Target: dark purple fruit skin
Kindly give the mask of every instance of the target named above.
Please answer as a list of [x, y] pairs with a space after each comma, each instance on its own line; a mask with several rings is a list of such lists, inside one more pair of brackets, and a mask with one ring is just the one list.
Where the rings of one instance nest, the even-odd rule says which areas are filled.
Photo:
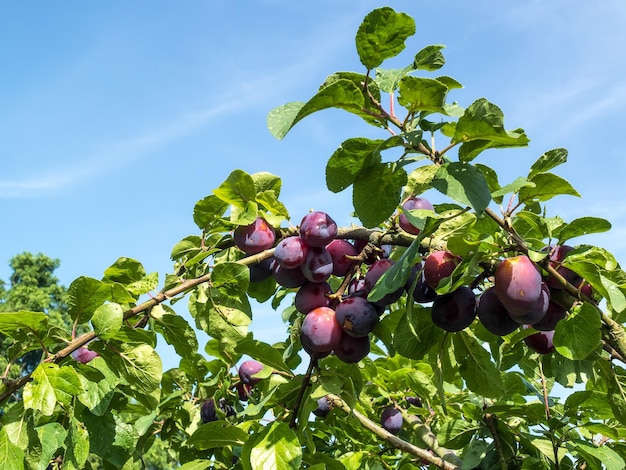
[[238, 226], [233, 233], [233, 238], [235, 245], [245, 253], [250, 255], [258, 253], [272, 247], [275, 241], [275, 233], [272, 227], [263, 219], [258, 217], [253, 224], [245, 226]]
[[214, 400], [211, 398], [204, 401], [201, 407], [200, 414], [201, 421], [204, 423], [212, 422], [218, 420], [218, 417]]
[[298, 312], [305, 314], [318, 307], [328, 307], [330, 304], [329, 296], [332, 292], [330, 285], [326, 282], [316, 283], [308, 281], [303, 285], [302, 285], [296, 294], [294, 300], [294, 306]]
[[538, 322], [532, 324], [534, 329], [541, 331], [550, 331], [555, 329], [557, 323], [563, 319], [567, 317], [567, 311], [562, 307], [554, 302], [549, 301], [546, 313], [544, 317]]
[[524, 338], [526, 345], [531, 349], [538, 353], [543, 354], [548, 354], [554, 351], [554, 346], [553, 342], [554, 330], [550, 331], [541, 331]]
[[317, 400], [317, 407], [312, 413], [316, 416], [323, 418], [324, 418], [329, 414], [331, 409], [328, 400], [326, 396], [322, 397]]
[[413, 300], [418, 303], [428, 303], [433, 301], [437, 296], [436, 291], [426, 284], [423, 274], [423, 267], [422, 263], [417, 263], [413, 268], [410, 276], [404, 289], [409, 293], [416, 276], [418, 277], [413, 292]]
[[309, 251], [309, 246], [298, 236], [293, 236], [289, 237], [286, 237], [277, 244], [274, 251], [274, 257], [277, 263], [286, 268], [293, 269], [303, 264]]
[[311, 247], [304, 262], [300, 267], [301, 271], [308, 280], [312, 282], [324, 282], [328, 280], [332, 274], [333, 270], [333, 264], [331, 255], [325, 248]]
[[499, 298], [502, 303], [512, 316], [520, 316], [524, 315], [536, 306], [542, 295], [542, 278], [540, 272], [528, 257], [524, 255], [520, 255], [502, 260], [496, 269], [494, 278], [496, 291]]
[[340, 342], [343, 335], [343, 331], [336, 319], [335, 312], [333, 309], [326, 307], [320, 307], [308, 313], [304, 318], [301, 328], [301, 334], [303, 345], [306, 342], [308, 348], [314, 352], [328, 352], [333, 350]]
[[422, 407], [423, 405], [421, 398], [413, 396], [406, 396], [405, 399], [409, 405], [415, 406], [418, 407]]
[[248, 385], [254, 385], [258, 383], [261, 379], [253, 376], [257, 373], [263, 369], [263, 365], [259, 362], [254, 360], [247, 360], [242, 363], [239, 368], [239, 376], [243, 384]]
[[382, 411], [381, 416], [381, 424], [383, 428], [389, 432], [394, 435], [398, 434], [401, 429], [403, 424], [403, 420], [402, 415], [400, 411], [392, 407], [387, 407]]
[[355, 246], [347, 240], [339, 239], [335, 239], [328, 244], [326, 248], [331, 255], [333, 264], [333, 275], [341, 277], [345, 276], [356, 263], [355, 260], [347, 258], [346, 256], [357, 256], [358, 252]]
[[370, 340], [369, 335], [362, 337], [355, 337], [345, 334], [339, 344], [333, 350], [335, 356], [343, 362], [350, 364], [356, 363], [365, 358], [370, 353]]
[[500, 301], [494, 287], [490, 287], [483, 292], [478, 301], [477, 310], [477, 315], [482, 325], [491, 333], [500, 336], [504, 336], [509, 334], [519, 328], [519, 323], [514, 320]]
[[539, 299], [535, 305], [531, 309], [520, 315], [509, 313], [512, 318], [520, 324], [534, 324], [542, 320], [546, 315], [550, 299], [550, 295], [549, 290], [545, 283], [542, 283], [541, 288], [541, 294]]
[[273, 257], [271, 257], [262, 260], [256, 263], [249, 265], [250, 277], [250, 282], [261, 282], [272, 276], [272, 268], [275, 261]]
[[301, 344], [304, 350], [309, 356], [313, 357], [314, 355], [318, 359], [331, 355], [332, 350], [327, 351], [323, 352], [313, 351], [310, 341], [307, 336], [303, 335], [300, 331], [300, 336]]
[[446, 250], [439, 250], [428, 255], [424, 261], [423, 269], [423, 273], [425, 281], [432, 289], [436, 289], [441, 280], [450, 276], [456, 267], [460, 263], [461, 258]]
[[[575, 285], [580, 283], [582, 279], [579, 275], [567, 268], [561, 265], [562, 262], [566, 256], [573, 248], [573, 247], [566, 245], [559, 245], [555, 247], [550, 247], [547, 249], [551, 249], [550, 260], [549, 264], [562, 276], [571, 284]], [[549, 275], [546, 280], [546, 283], [549, 288], [558, 289], [563, 289], [564, 286], [552, 276]]]
[[447, 294], [438, 296], [434, 301], [431, 310], [431, 317], [434, 324], [445, 331], [452, 332], [461, 331], [470, 325], [476, 317], [476, 298], [473, 292], [469, 287], [462, 286], [454, 291]]
[[324, 247], [336, 238], [338, 230], [337, 224], [335, 222], [328, 214], [320, 211], [316, 211], [308, 214], [303, 217], [299, 229], [301, 238], [310, 246], [315, 247]]
[[374, 305], [362, 297], [355, 296], [345, 298], [335, 309], [335, 312], [337, 321], [347, 335], [355, 337], [362, 337], [366, 336], [373, 331], [379, 320], [379, 315]]
[[300, 267], [292, 269], [285, 268], [281, 266], [277, 263], [274, 263], [273, 268], [273, 276], [276, 282], [283, 287], [288, 288], [294, 288], [299, 287], [303, 285], [308, 281], [306, 277], [300, 268]]
[[[433, 210], [434, 212], [434, 208], [428, 200], [418, 197], [408, 199], [401, 206], [408, 211], [420, 209]], [[401, 228], [405, 231], [411, 234], [418, 235], [421, 230], [410, 223], [408, 219], [404, 213], [400, 213], [398, 219], [398, 223]]]

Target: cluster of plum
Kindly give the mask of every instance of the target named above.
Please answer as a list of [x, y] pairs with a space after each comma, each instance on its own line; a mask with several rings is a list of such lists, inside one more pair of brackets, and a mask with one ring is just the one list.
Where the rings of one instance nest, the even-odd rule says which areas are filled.
[[[370, 353], [370, 334], [376, 325], [386, 305], [396, 301], [403, 294], [401, 290], [375, 303], [369, 302], [367, 296], [382, 274], [393, 265], [394, 261], [384, 257], [363, 259], [359, 256], [367, 242], [358, 240], [353, 243], [347, 240], [337, 238], [338, 228], [336, 222], [326, 213], [317, 210], [304, 216], [298, 228], [298, 234], [286, 237], [276, 243], [272, 257], [250, 266], [251, 282], [260, 281], [271, 275], [279, 285], [288, 288], [298, 288], [294, 301], [296, 310], [304, 315], [300, 332], [301, 343], [306, 352], [319, 358], [332, 353], [341, 360], [348, 363], [356, 363]], [[234, 244], [247, 254], [255, 254], [272, 247], [276, 241], [274, 229], [259, 217], [252, 225], [238, 227], [233, 233]], [[329, 283], [331, 276], [350, 280], [340, 292], [333, 292]], [[363, 261], [368, 267], [365, 274], [353, 268]], [[361, 277], [351, 275], [356, 271], [360, 272]]]
[[[483, 291], [478, 300], [471, 288], [463, 286], [447, 294], [434, 297], [431, 312], [433, 323], [449, 332], [459, 331], [469, 326], [477, 316], [483, 326], [492, 333], [501, 336], [511, 333], [521, 326], [525, 328], [533, 327], [537, 332], [525, 338], [526, 344], [532, 349], [540, 353], [546, 354], [554, 351], [553, 338], [556, 323], [567, 316], [566, 309], [551, 300], [551, 291], [564, 288], [552, 275], [544, 276], [533, 262], [525, 254], [505, 259], [498, 264], [494, 277], [494, 284]], [[450, 276], [461, 259], [447, 251], [435, 251], [425, 258], [422, 270], [425, 284], [435, 289], [441, 279]], [[584, 283], [582, 278], [561, 264], [565, 256], [573, 247], [565, 245], [548, 247], [550, 264], [565, 280], [581, 289], [583, 294], [591, 297], [591, 289], [589, 284]], [[416, 301], [423, 300], [417, 298], [421, 293], [417, 292], [413, 295]]]

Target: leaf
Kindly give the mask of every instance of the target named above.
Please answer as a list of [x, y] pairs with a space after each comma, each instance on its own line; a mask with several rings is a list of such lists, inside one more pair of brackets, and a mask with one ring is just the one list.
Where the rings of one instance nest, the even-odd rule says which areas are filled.
[[477, 433], [480, 428], [480, 425], [464, 419], [456, 419], [443, 423], [437, 434], [437, 440], [440, 445], [453, 449], [461, 449], [470, 442], [473, 436]]
[[528, 204], [533, 201], [546, 201], [558, 195], [570, 195], [580, 197], [580, 194], [564, 179], [552, 173], [540, 173], [529, 180], [534, 183], [534, 187], [527, 186], [519, 190], [519, 202]]
[[63, 469], [74, 470], [82, 470], [89, 454], [89, 435], [82, 422], [79, 421], [72, 415], [70, 422], [69, 430], [66, 437], [65, 444], [65, 452], [63, 458]]
[[329, 190], [336, 193], [341, 191], [352, 185], [357, 175], [368, 159], [371, 160], [369, 164], [376, 163], [380, 163], [380, 155], [372, 156], [384, 141], [382, 140], [374, 140], [363, 138], [354, 138], [344, 141], [339, 147], [331, 156], [326, 165], [326, 183]]
[[249, 268], [243, 264], [232, 262], [224, 262], [216, 264], [211, 274], [211, 285], [215, 288], [219, 289], [220, 293], [232, 297], [237, 297], [244, 295], [249, 285]]
[[226, 180], [217, 188], [213, 190], [214, 195], [226, 203], [231, 204], [235, 207], [240, 209], [244, 209], [248, 203], [255, 201], [256, 191], [253, 179], [249, 174], [240, 169], [236, 169], [231, 172]]
[[125, 464], [131, 457], [136, 447], [138, 436], [132, 425], [123, 421], [121, 417], [116, 412], [108, 413], [101, 417], [94, 415], [87, 410], [84, 410], [80, 417], [86, 428], [90, 437], [89, 446], [90, 452], [97, 455], [110, 464], [106, 467], [118, 469], [126, 468]]
[[198, 348], [198, 341], [194, 330], [182, 316], [166, 311], [161, 305], [156, 305], [150, 312], [151, 317], [155, 319], [155, 330], [162, 335], [167, 343], [173, 346], [177, 354], [184, 358], [194, 358]]
[[121, 328], [123, 320], [123, 311], [120, 305], [113, 303], [108, 303], [98, 307], [95, 311], [91, 319], [94, 331], [100, 339], [106, 339], [114, 337]]
[[413, 63], [413, 68], [430, 71], [436, 70], [442, 67], [445, 63], [445, 59], [441, 51], [446, 46], [440, 45], [430, 45], [425, 47], [416, 54]]
[[291, 369], [284, 362], [282, 352], [266, 343], [257, 340], [247, 339], [239, 343], [236, 348], [237, 352], [247, 355], [267, 366], [269, 366], [279, 371], [291, 373]]
[[556, 324], [555, 332], [553, 341], [555, 348], [559, 354], [571, 360], [581, 360], [586, 358], [600, 346], [602, 338], [601, 327], [602, 326], [600, 317], [598, 313], [592, 306], [587, 303], [582, 304], [570, 310], [570, 314]]
[[97, 416], [102, 416], [110, 411], [109, 406], [119, 382], [119, 380], [112, 372], [101, 357], [96, 357], [87, 365], [77, 364], [74, 366], [77, 372], [82, 387], [82, 391], [78, 396], [79, 401]]
[[559, 148], [550, 150], [543, 154], [531, 167], [528, 177], [530, 179], [539, 174], [547, 172], [557, 166], [567, 161], [568, 150], [562, 148]]
[[358, 112], [365, 106], [363, 92], [350, 80], [346, 79], [341, 79], [323, 88], [306, 103], [292, 103], [275, 108], [268, 114], [268, 127], [270, 131], [277, 139], [282, 140], [292, 127], [305, 117], [315, 112], [332, 107]]
[[374, 10], [366, 15], [356, 34], [356, 47], [361, 62], [368, 70], [379, 66], [385, 59], [396, 56], [405, 48], [405, 40], [415, 34], [415, 22], [411, 17], [403, 13], [396, 13], [391, 7], [382, 7]]
[[522, 177], [519, 177], [511, 183], [502, 187], [498, 190], [492, 192], [491, 197], [495, 199], [511, 193], [517, 193], [521, 188], [526, 187], [532, 187], [536, 186], [535, 184]]
[[195, 460], [187, 462], [178, 468], [178, 470], [206, 470], [212, 467], [211, 461], [206, 459], [195, 459]]
[[41, 363], [36, 367], [31, 376], [32, 380], [24, 386], [23, 399], [25, 408], [39, 411], [46, 416], [50, 416], [54, 412], [56, 404], [69, 405], [73, 397], [81, 393], [82, 387], [78, 375], [72, 367], [68, 366], [61, 366], [51, 363]]
[[596, 458], [599, 463], [594, 465], [594, 467], [610, 470], [622, 470], [626, 467], [626, 463], [618, 453], [606, 445], [596, 446], [598, 447], [582, 442], [577, 442], [575, 448], [586, 461], [591, 465]]
[[399, 259], [386, 271], [383, 274], [369, 293], [368, 299], [371, 303], [380, 300], [388, 294], [395, 292], [405, 286], [410, 275], [412, 267], [415, 263], [415, 261], [419, 254], [420, 242], [421, 238], [417, 238], [411, 244], [403, 253]]
[[[48, 462], [52, 459], [56, 451], [62, 447], [67, 435], [67, 432], [60, 423], [50, 422], [36, 428], [39, 441], [42, 447], [41, 452], [41, 460], [38, 468], [41, 470], [47, 470], [48, 466]], [[1, 468], [10, 468], [4, 466]]]
[[12, 443], [8, 438], [5, 428], [0, 427], [0, 468], [14, 470], [24, 470], [24, 452], [19, 447]]
[[227, 209], [229, 204], [225, 201], [212, 194], [200, 200], [195, 204], [193, 212], [193, 219], [197, 226], [202, 230], [208, 230], [211, 226], [211, 225], [222, 217]]
[[73, 320], [79, 323], [84, 323], [90, 320], [92, 315], [98, 307], [111, 298], [111, 290], [110, 286], [97, 279], [81, 276], [73, 281], [68, 288], [67, 298], [68, 312]]
[[254, 440], [253, 446], [250, 450], [250, 462], [252, 470], [260, 470], [271, 469], [276, 470], [295, 469], [300, 469], [302, 458], [302, 448], [294, 431], [290, 429], [287, 424], [279, 422], [274, 422], [267, 426], [258, 434], [258, 438]]
[[398, 103], [406, 108], [411, 113], [422, 111], [430, 113], [437, 113], [446, 114], [445, 101], [448, 89], [444, 84], [435, 79], [409, 76], [404, 76], [399, 83], [399, 88]]
[[603, 218], [589, 217], [581, 217], [561, 227], [556, 234], [559, 239], [559, 244], [576, 237], [595, 233], [599, 233], [609, 231], [612, 227], [610, 222]]
[[438, 166], [431, 164], [422, 166], [415, 169], [409, 174], [405, 188], [405, 193], [413, 195], [418, 195], [429, 189], [430, 189], [432, 182], [438, 170]]
[[470, 336], [466, 331], [455, 333], [453, 339], [455, 356], [460, 367], [461, 374], [466, 383], [468, 388], [474, 392], [487, 397], [498, 398], [504, 394], [505, 390], [500, 373], [492, 361], [489, 353], [479, 344], [475, 338]]
[[234, 446], [241, 446], [245, 444], [249, 437], [248, 433], [226, 421], [219, 420], [200, 425], [187, 440], [187, 444], [199, 450], [204, 450]]
[[387, 219], [395, 210], [400, 199], [402, 188], [406, 183], [407, 179], [406, 172], [401, 168], [394, 170], [387, 164], [381, 163], [362, 169], [357, 176], [354, 183], [353, 202], [356, 214], [366, 228], [371, 228], [377, 226]]
[[470, 164], [459, 162], [451, 162], [441, 166], [433, 179], [432, 186], [443, 194], [460, 203], [471, 206], [479, 216], [486, 209], [491, 200], [491, 194], [488, 185], [482, 172]]

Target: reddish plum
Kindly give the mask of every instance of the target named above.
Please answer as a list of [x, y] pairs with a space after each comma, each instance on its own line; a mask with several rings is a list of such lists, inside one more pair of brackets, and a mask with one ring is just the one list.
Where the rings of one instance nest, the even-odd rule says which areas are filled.
[[304, 216], [301, 222], [299, 231], [301, 237], [309, 246], [316, 247], [324, 247], [336, 238], [338, 230], [337, 224], [335, 222], [326, 212], [317, 211], [315, 212], [311, 212]]
[[257, 217], [253, 224], [242, 226], [238, 226], [233, 233], [233, 239], [236, 246], [247, 254], [255, 254], [270, 248], [274, 245], [275, 239], [275, 233], [273, 229], [263, 218]]

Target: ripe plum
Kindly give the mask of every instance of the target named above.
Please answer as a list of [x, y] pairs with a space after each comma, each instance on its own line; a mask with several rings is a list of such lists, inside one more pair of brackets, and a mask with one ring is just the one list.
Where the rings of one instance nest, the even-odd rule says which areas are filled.
[[336, 307], [335, 312], [337, 321], [347, 335], [355, 337], [362, 337], [366, 336], [372, 331], [379, 321], [379, 316], [374, 305], [361, 296], [350, 296], [345, 299]]
[[[405, 201], [402, 206], [406, 211], [422, 209], [434, 211], [434, 208], [431, 203], [427, 200], [423, 198], [418, 197], [414, 197]], [[415, 226], [411, 224], [405, 214], [401, 212], [398, 218], [398, 223], [401, 228], [405, 231], [411, 234], [418, 235], [421, 230]]]
[[324, 247], [336, 238], [338, 230], [337, 224], [326, 212], [316, 211], [315, 212], [311, 212], [304, 216], [300, 224], [300, 235], [304, 242], [313, 247]]
[[425, 258], [423, 268], [423, 273], [425, 281], [432, 289], [436, 289], [441, 280], [450, 276], [456, 267], [460, 263], [461, 258], [446, 250], [439, 250], [431, 253]]
[[253, 376], [263, 369], [263, 365], [259, 362], [255, 360], [247, 360], [242, 363], [239, 368], [239, 376], [243, 384], [248, 385], [254, 385], [258, 383], [261, 379]]
[[318, 283], [307, 281], [304, 285], [303, 284], [295, 295], [294, 304], [297, 311], [306, 314], [318, 307], [328, 307], [330, 303], [328, 295], [332, 293], [330, 286], [327, 282], [322, 282]]
[[500, 262], [495, 273], [495, 287], [498, 297], [509, 313], [513, 316], [520, 316], [524, 315], [532, 309], [536, 307], [542, 296], [542, 278], [539, 271], [531, 260], [526, 255], [520, 255], [514, 257], [508, 258]]
[[473, 292], [469, 287], [462, 286], [457, 289], [447, 294], [438, 296], [433, 302], [431, 309], [431, 317], [434, 324], [446, 331], [451, 332], [461, 331], [470, 325], [476, 317], [476, 298]]
[[233, 238], [235, 245], [245, 253], [250, 255], [258, 253], [272, 247], [275, 241], [275, 233], [273, 229], [263, 218], [257, 217], [253, 224], [242, 226], [238, 226], [233, 233]]
[[312, 282], [324, 282], [328, 280], [332, 274], [333, 270], [333, 264], [331, 254], [325, 248], [315, 247], [311, 247], [308, 252], [305, 262], [300, 266], [301, 271], [308, 280]]
[[346, 363], [357, 363], [368, 355], [370, 351], [370, 340], [369, 335], [361, 337], [355, 337], [345, 334], [342, 338], [339, 344], [335, 347], [333, 351], [337, 358]]
[[481, 294], [478, 300], [477, 311], [477, 315], [482, 325], [490, 332], [499, 336], [504, 336], [509, 334], [516, 330], [520, 325], [511, 317], [506, 309], [499, 299], [494, 287], [490, 287]]
[[401, 412], [397, 409], [393, 407], [387, 407], [382, 411], [381, 416], [381, 424], [383, 428], [389, 432], [394, 435], [398, 434], [401, 429], [403, 424], [403, 420]]
[[304, 346], [306, 342], [307, 348], [314, 352], [328, 352], [333, 350], [340, 342], [343, 335], [343, 331], [336, 319], [335, 311], [327, 307], [318, 307], [307, 314], [304, 318], [301, 328], [301, 340]]
[[356, 263], [356, 261], [347, 257], [348, 256], [357, 256], [358, 252], [355, 246], [347, 240], [339, 239], [335, 239], [329, 243], [326, 247], [332, 258], [333, 266], [333, 275], [341, 277], [345, 276]]
[[291, 236], [283, 239], [276, 246], [274, 252], [274, 257], [277, 263], [286, 268], [292, 269], [298, 267], [304, 263], [310, 247], [298, 236]]

